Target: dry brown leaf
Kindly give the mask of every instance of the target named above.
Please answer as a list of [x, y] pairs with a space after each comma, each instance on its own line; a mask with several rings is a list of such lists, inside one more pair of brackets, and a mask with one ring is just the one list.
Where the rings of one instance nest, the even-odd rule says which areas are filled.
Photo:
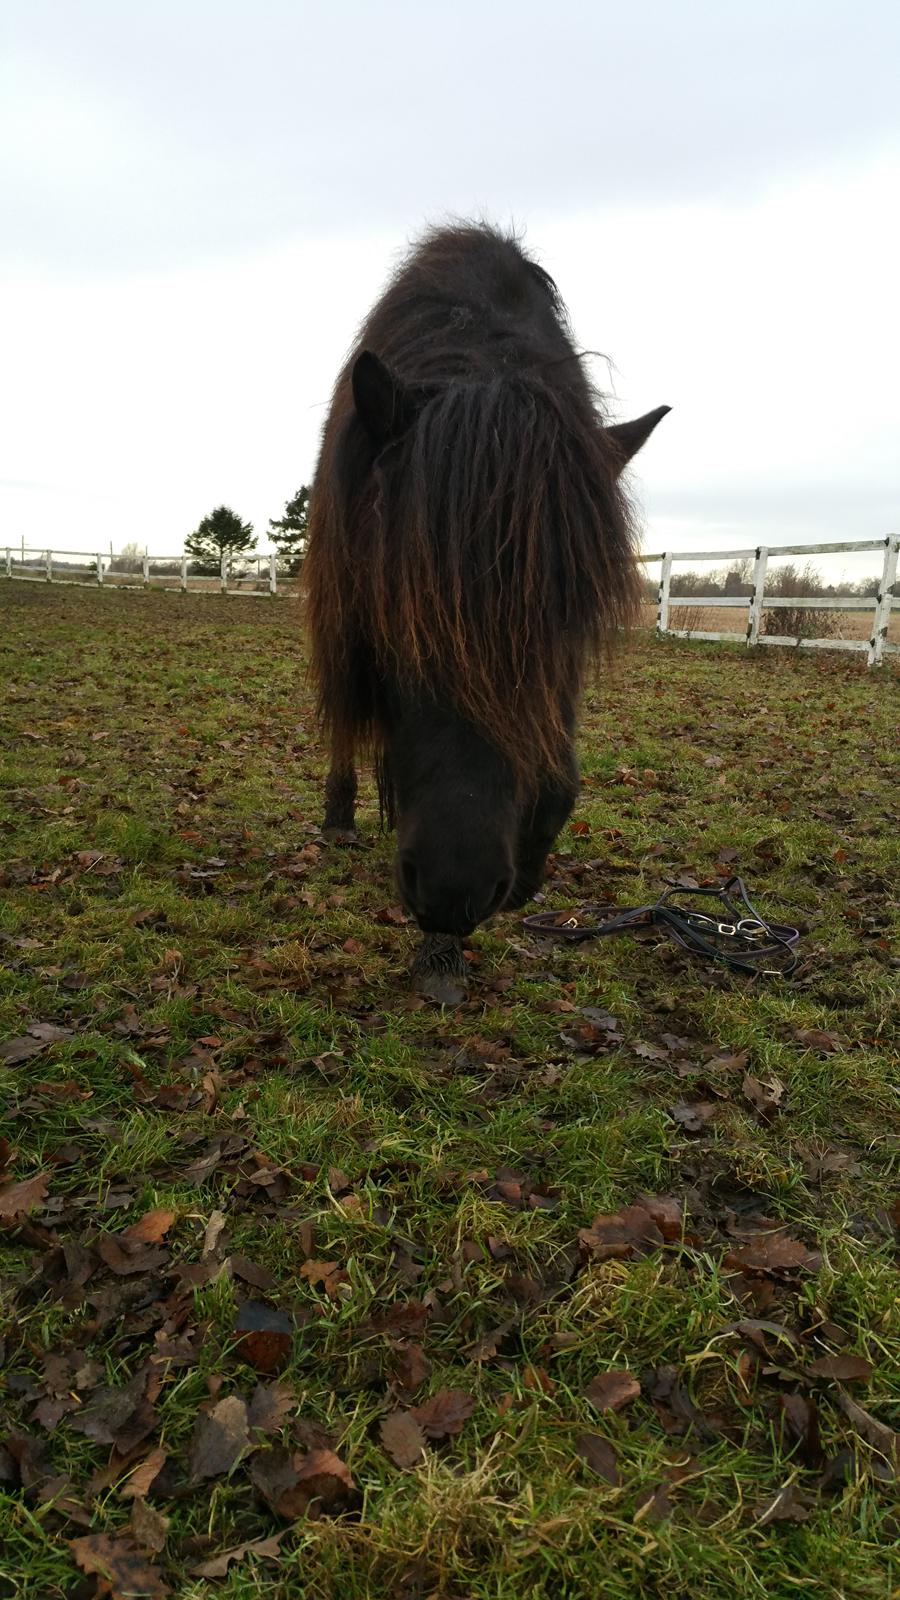
[[616, 1453], [612, 1445], [606, 1440], [594, 1434], [583, 1433], [576, 1440], [577, 1451], [594, 1473], [612, 1486], [618, 1486], [620, 1479], [618, 1470]]
[[296, 1404], [296, 1398], [293, 1388], [289, 1383], [277, 1381], [267, 1385], [258, 1384], [251, 1398], [248, 1415], [249, 1427], [268, 1434], [277, 1432], [284, 1424], [288, 1416]]
[[688, 1133], [700, 1134], [717, 1109], [714, 1102], [704, 1101], [689, 1102], [681, 1101], [671, 1108], [671, 1115]]
[[336, 1261], [314, 1260], [308, 1260], [301, 1266], [299, 1275], [307, 1280], [311, 1286], [321, 1283], [326, 1283], [329, 1278], [340, 1269], [340, 1263]]
[[427, 1379], [431, 1370], [431, 1364], [420, 1344], [411, 1341], [397, 1347], [393, 1356], [393, 1367], [397, 1387], [411, 1394]]
[[830, 1053], [837, 1051], [842, 1048], [842, 1042], [839, 1036], [831, 1032], [817, 1028], [796, 1030], [794, 1034], [795, 1039], [807, 1048]]
[[101, 1259], [116, 1276], [128, 1276], [155, 1271], [166, 1264], [169, 1259], [166, 1249], [155, 1249], [150, 1246], [135, 1244], [123, 1246], [118, 1235], [111, 1234], [103, 1234], [96, 1240], [96, 1250]]
[[750, 1074], [746, 1073], [742, 1083], [742, 1094], [763, 1118], [771, 1117], [781, 1107], [786, 1087], [774, 1074], [770, 1074], [767, 1080], [761, 1080]]
[[18, 1222], [31, 1211], [41, 1206], [46, 1198], [49, 1185], [50, 1173], [41, 1173], [27, 1179], [4, 1185], [0, 1192], [0, 1220]]
[[100, 1593], [106, 1593], [115, 1600], [163, 1600], [171, 1593], [158, 1568], [150, 1564], [131, 1539], [102, 1533], [83, 1536], [68, 1542], [76, 1563], [86, 1574], [96, 1574], [101, 1580]]
[[597, 1215], [589, 1228], [580, 1230], [578, 1236], [583, 1252], [599, 1262], [609, 1259], [627, 1259], [633, 1256], [645, 1254], [664, 1244], [664, 1233], [647, 1208], [642, 1204], [625, 1207], [619, 1213]]
[[398, 1467], [407, 1468], [416, 1465], [423, 1459], [426, 1442], [422, 1428], [409, 1411], [396, 1410], [384, 1418], [380, 1425], [380, 1437], [384, 1449]]
[[783, 1231], [760, 1234], [749, 1240], [739, 1248], [728, 1253], [725, 1259], [726, 1265], [733, 1266], [748, 1274], [771, 1275], [798, 1270], [817, 1271], [821, 1264], [821, 1254], [817, 1251], [808, 1249], [801, 1241]]
[[161, 1448], [156, 1448], [135, 1468], [121, 1487], [119, 1492], [123, 1498], [145, 1497], [165, 1463], [167, 1459], [167, 1452]]
[[839, 1391], [838, 1403], [857, 1434], [868, 1442], [886, 1464], [886, 1474], [893, 1479], [900, 1477], [900, 1434], [861, 1407], [846, 1393]]
[[290, 1354], [293, 1335], [293, 1325], [287, 1316], [262, 1302], [248, 1301], [241, 1305], [236, 1318], [237, 1348], [238, 1356], [258, 1373], [267, 1375], [279, 1371], [286, 1363]]
[[277, 1534], [252, 1541], [233, 1547], [208, 1560], [189, 1568], [191, 1575], [206, 1578], [220, 1578], [226, 1576], [231, 1565], [253, 1555], [264, 1559], [277, 1560], [280, 1553], [280, 1544], [287, 1530], [283, 1530]]
[[206, 1257], [214, 1253], [217, 1247], [226, 1226], [226, 1218], [225, 1213], [215, 1208], [211, 1213], [205, 1229], [202, 1251], [202, 1256]]
[[860, 1380], [867, 1381], [871, 1378], [874, 1369], [872, 1363], [860, 1356], [838, 1354], [824, 1356], [811, 1363], [807, 1371], [818, 1377], [842, 1381]]
[[807, 1520], [810, 1514], [809, 1505], [793, 1483], [789, 1483], [779, 1490], [773, 1498], [758, 1509], [756, 1520], [758, 1526], [774, 1521], [788, 1521], [803, 1522]]
[[411, 1414], [428, 1437], [437, 1440], [460, 1433], [465, 1422], [475, 1409], [475, 1399], [464, 1390], [442, 1388], [425, 1403], [413, 1409]]
[[144, 1550], [152, 1554], [158, 1554], [164, 1549], [170, 1521], [143, 1498], [135, 1498], [133, 1502], [130, 1523], [131, 1531], [137, 1544]]
[[599, 1411], [607, 1410], [618, 1411], [635, 1399], [641, 1392], [640, 1382], [628, 1371], [623, 1369], [608, 1371], [597, 1376], [589, 1383], [584, 1392], [586, 1397]]
[[249, 1446], [248, 1414], [246, 1402], [239, 1395], [231, 1395], [220, 1401], [210, 1412], [201, 1412], [196, 1420], [188, 1456], [191, 1482], [195, 1484], [230, 1471]]
[[176, 1219], [177, 1212], [163, 1208], [158, 1208], [147, 1212], [137, 1221], [124, 1230], [118, 1237], [119, 1244], [137, 1245], [154, 1244], [160, 1242]]

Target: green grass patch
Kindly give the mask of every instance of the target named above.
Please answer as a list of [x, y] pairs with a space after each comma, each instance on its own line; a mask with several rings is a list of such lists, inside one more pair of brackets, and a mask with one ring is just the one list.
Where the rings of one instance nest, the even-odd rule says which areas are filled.
[[[69, 1541], [105, 1535], [143, 1564], [120, 1593], [277, 1600], [297, 1595], [495, 1600], [604, 1596], [604, 1600], [793, 1600], [801, 1595], [886, 1600], [896, 1582], [896, 1434], [900, 1416], [900, 1325], [896, 1298], [897, 866], [896, 672], [867, 673], [857, 660], [635, 640], [587, 699], [581, 734], [584, 790], [551, 864], [545, 905], [646, 901], [671, 878], [710, 882], [739, 871], [763, 912], [802, 927], [801, 967], [790, 981], [750, 982], [665, 943], [629, 937], [570, 947], [526, 936], [517, 917], [500, 917], [472, 941], [472, 994], [456, 1013], [424, 1008], [405, 988], [413, 933], [376, 915], [395, 903], [391, 840], [379, 834], [373, 788], [362, 791], [362, 849], [327, 849], [319, 835], [322, 771], [296, 606], [193, 596], [77, 591], [0, 583], [0, 1042], [0, 1213], [13, 1184], [47, 1176], [33, 1204], [0, 1222], [0, 1598], [62, 1600], [95, 1592]], [[214, 1473], [192, 1477], [203, 1416], [276, 1380], [239, 1341], [238, 1317], [253, 1300], [289, 1319], [281, 1355], [282, 1413]], [[401, 1468], [380, 1439], [384, 1417], [421, 1408], [440, 1390], [463, 1391], [467, 1415]], [[353, 1486], [324, 1474], [316, 1497], [278, 1502], [273, 1463], [293, 1477], [315, 1449], [334, 1451]], [[166, 1457], [146, 1502], [166, 1524], [154, 1551], [123, 1487], [155, 1450]], [[585, 1392], [602, 1373], [625, 1370], [640, 1387], [621, 1409], [599, 1411]], [[682, 1222], [634, 1243], [639, 1197], [666, 1196]], [[249, 1551], [216, 1580], [197, 1570], [223, 1550], [279, 1535], [278, 1555]], [[618, 1218], [626, 1242], [610, 1254], [586, 1232], [598, 1213]], [[600, 1439], [615, 1467], [605, 1478], [584, 1461], [582, 1435]], [[170, 1217], [155, 1242], [127, 1234], [150, 1211]]]

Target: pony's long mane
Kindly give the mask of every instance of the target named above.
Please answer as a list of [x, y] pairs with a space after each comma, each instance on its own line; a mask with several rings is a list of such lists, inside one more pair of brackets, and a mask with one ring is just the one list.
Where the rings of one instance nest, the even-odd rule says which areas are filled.
[[[604, 433], [602, 411], [574, 348], [555, 285], [512, 240], [484, 227], [459, 227], [430, 234], [402, 267], [368, 320], [335, 389], [312, 496], [309, 545], [304, 574], [320, 711], [339, 753], [362, 744], [379, 749], [383, 730], [381, 684], [432, 696], [472, 721], [508, 757], [519, 779], [529, 786], [560, 764], [586, 664], [632, 616], [637, 599], [632, 522], [618, 479], [616, 451]], [[420, 399], [403, 437], [376, 452], [354, 408], [350, 377], [354, 359], [363, 348], [373, 350]]]

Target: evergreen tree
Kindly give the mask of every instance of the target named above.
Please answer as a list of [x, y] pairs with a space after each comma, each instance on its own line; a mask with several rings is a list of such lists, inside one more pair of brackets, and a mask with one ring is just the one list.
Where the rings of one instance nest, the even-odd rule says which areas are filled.
[[293, 497], [286, 502], [284, 514], [281, 519], [270, 519], [271, 538], [281, 558], [287, 563], [289, 572], [293, 575], [300, 570], [306, 550], [308, 527], [308, 507], [310, 488], [303, 484]]
[[252, 524], [243, 522], [235, 512], [222, 504], [203, 519], [196, 530], [185, 540], [185, 548], [199, 569], [219, 570], [223, 553], [237, 555], [255, 549], [256, 540], [253, 536]]

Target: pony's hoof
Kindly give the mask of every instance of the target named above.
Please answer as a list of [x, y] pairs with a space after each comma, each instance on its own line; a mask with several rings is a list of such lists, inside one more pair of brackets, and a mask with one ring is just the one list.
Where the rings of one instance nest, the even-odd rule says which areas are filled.
[[322, 836], [326, 842], [333, 844], [347, 846], [357, 845], [361, 842], [359, 834], [355, 827], [345, 828], [330, 826], [323, 826], [322, 831]]
[[433, 973], [413, 975], [412, 984], [414, 992], [441, 1005], [450, 1006], [457, 1006], [465, 1000], [468, 988], [459, 980], [442, 974]]
[[426, 935], [414, 961], [411, 974], [412, 987], [415, 992], [441, 1005], [457, 1006], [466, 998], [468, 971], [460, 940], [454, 936]]

